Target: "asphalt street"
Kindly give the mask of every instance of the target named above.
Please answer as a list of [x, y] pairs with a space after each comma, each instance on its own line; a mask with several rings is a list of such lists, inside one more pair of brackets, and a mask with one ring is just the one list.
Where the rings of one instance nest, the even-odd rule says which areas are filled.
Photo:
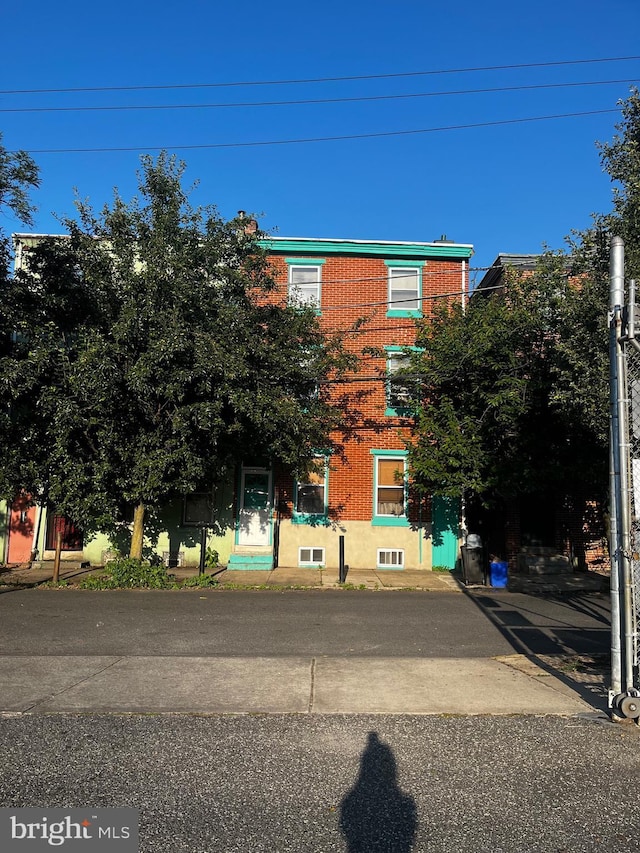
[[609, 597], [600, 593], [554, 598], [541, 598], [520, 594], [480, 591], [476, 594], [339, 590], [285, 591], [81, 591], [28, 589], [0, 593], [0, 648], [3, 655], [113, 655], [227, 657], [333, 656], [373, 657], [484, 658], [515, 653], [534, 655], [607, 653], [610, 644]]
[[0, 801], [4, 807], [134, 807], [140, 810], [140, 853], [322, 853], [374, 853], [378, 851], [434, 853], [583, 853], [634, 850], [640, 831], [637, 792], [640, 741], [638, 729], [573, 717], [466, 717], [245, 715], [216, 717], [55, 715], [0, 718]]

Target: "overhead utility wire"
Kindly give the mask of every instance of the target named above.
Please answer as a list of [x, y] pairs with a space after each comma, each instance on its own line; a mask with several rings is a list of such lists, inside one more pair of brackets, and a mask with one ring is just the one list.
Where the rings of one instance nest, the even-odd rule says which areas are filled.
[[236, 81], [212, 83], [169, 84], [147, 85], [78, 87], [0, 90], [0, 94], [6, 95], [21, 94], [41, 94], [91, 92], [159, 90], [207, 88], [218, 88], [247, 86], [286, 85], [383, 79], [392, 79], [409, 77], [467, 73], [562, 66], [639, 60], [640, 56], [598, 58], [529, 63], [433, 70], [380, 74], [273, 80]]
[[0, 108], [0, 113], [26, 113], [112, 111], [143, 111], [242, 108], [305, 105], [314, 105], [344, 103], [400, 100], [436, 97], [551, 89], [635, 83], [639, 80], [635, 77], [626, 79], [538, 84], [471, 89], [384, 95], [292, 100], [274, 101], [193, 104], [119, 105], [107, 105]]
[[616, 113], [620, 113], [620, 109], [605, 109], [571, 113], [567, 113], [457, 125], [398, 131], [390, 131], [345, 135], [278, 140], [252, 141], [247, 142], [192, 144], [156, 146], [138, 146], [42, 149], [27, 149], [27, 153], [34, 154], [83, 153], [113, 153], [172, 150], [196, 150], [253, 147], [315, 143], [321, 142], [402, 136], [458, 130], [510, 125], [531, 122]]

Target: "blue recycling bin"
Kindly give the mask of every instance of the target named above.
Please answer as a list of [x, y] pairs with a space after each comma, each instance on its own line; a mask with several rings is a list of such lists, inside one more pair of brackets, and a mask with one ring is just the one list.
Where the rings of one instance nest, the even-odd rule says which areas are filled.
[[495, 561], [490, 563], [490, 583], [492, 587], [504, 588], [507, 587], [508, 577], [508, 563], [505, 561]]

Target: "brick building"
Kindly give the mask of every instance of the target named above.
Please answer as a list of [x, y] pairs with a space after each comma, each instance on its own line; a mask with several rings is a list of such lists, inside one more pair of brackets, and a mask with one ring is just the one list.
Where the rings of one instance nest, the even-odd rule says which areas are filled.
[[[403, 355], [415, 342], [415, 319], [428, 316], [435, 298], [466, 298], [472, 246], [443, 240], [428, 243], [272, 237], [259, 241], [269, 254], [274, 277], [280, 286], [276, 298], [293, 298], [315, 305], [323, 329], [347, 332], [347, 346], [360, 355], [358, 369], [332, 381], [328, 392], [333, 399], [343, 401], [348, 428], [340, 436], [340, 453], [330, 454], [318, 447], [317, 471], [301, 483], [266, 460], [245, 459], [233, 481], [217, 490], [217, 516], [223, 521], [218, 535], [209, 535], [208, 543], [230, 568], [269, 569], [273, 566], [338, 566], [340, 536], [344, 536], [346, 562], [353, 567], [430, 569], [435, 565], [453, 567], [458, 557], [459, 506], [445, 499], [418, 500], [412, 495], [407, 470], [405, 440], [412, 426], [405, 384], [393, 374], [403, 366]], [[103, 535], [83, 542], [81, 532], [66, 520], [36, 507], [14, 508], [9, 528], [8, 561], [23, 561], [27, 552], [51, 559], [57, 531], [62, 532], [64, 557], [101, 564], [112, 545]], [[170, 564], [197, 564], [199, 556], [198, 513], [207, 496], [192, 496], [167, 508], [156, 550]], [[28, 245], [35, 235], [17, 235], [17, 241]]]

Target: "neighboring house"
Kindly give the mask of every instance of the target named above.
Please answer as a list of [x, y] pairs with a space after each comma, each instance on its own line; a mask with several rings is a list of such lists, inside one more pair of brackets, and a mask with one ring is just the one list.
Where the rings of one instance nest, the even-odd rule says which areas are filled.
[[[435, 298], [463, 299], [468, 291], [468, 262], [473, 246], [442, 240], [429, 243], [272, 237], [259, 241], [269, 254], [281, 299], [290, 298], [316, 306], [322, 327], [329, 331], [348, 331], [358, 325], [358, 331], [347, 335], [348, 347], [363, 355], [358, 370], [331, 383], [330, 396], [347, 407], [349, 430], [341, 439], [340, 452], [330, 454], [318, 447], [317, 471], [301, 481], [265, 460], [248, 459], [239, 467], [235, 482], [215, 492], [216, 514], [227, 526], [222, 536], [209, 535], [208, 544], [219, 552], [221, 562], [235, 568], [270, 568], [274, 566], [338, 567], [340, 536], [344, 536], [345, 562], [352, 567], [391, 569], [431, 569], [434, 565], [454, 567], [459, 554], [459, 505], [446, 499], [418, 500], [412, 493], [408, 477], [405, 439], [410, 433], [412, 421], [406, 379], [393, 376], [403, 365], [406, 349], [415, 343], [415, 318], [428, 317]], [[57, 531], [62, 534], [63, 556], [101, 563], [112, 546], [104, 536], [84, 543], [80, 532], [67, 520], [49, 513], [30, 510], [31, 547], [42, 558], [52, 558]], [[167, 509], [157, 551], [168, 563], [198, 563], [200, 534], [196, 524], [208, 496], [189, 496]], [[18, 258], [21, 244], [34, 238], [17, 234]], [[7, 560], [11, 557], [12, 532], [10, 528]]]
[[[494, 553], [505, 557], [512, 567], [527, 571], [527, 561], [545, 562], [542, 558], [562, 555], [568, 562], [568, 567], [576, 569], [605, 568], [609, 565], [606, 541], [605, 508], [588, 495], [569, 497], [563, 494], [535, 493], [521, 496], [489, 511], [480, 506], [467, 506], [466, 523], [470, 531], [480, 534], [488, 553]], [[477, 299], [482, 293], [501, 292], [505, 286], [508, 271], [530, 276], [536, 269], [541, 255], [500, 253], [473, 292]], [[543, 564], [536, 569], [542, 574], [546, 573]]]

